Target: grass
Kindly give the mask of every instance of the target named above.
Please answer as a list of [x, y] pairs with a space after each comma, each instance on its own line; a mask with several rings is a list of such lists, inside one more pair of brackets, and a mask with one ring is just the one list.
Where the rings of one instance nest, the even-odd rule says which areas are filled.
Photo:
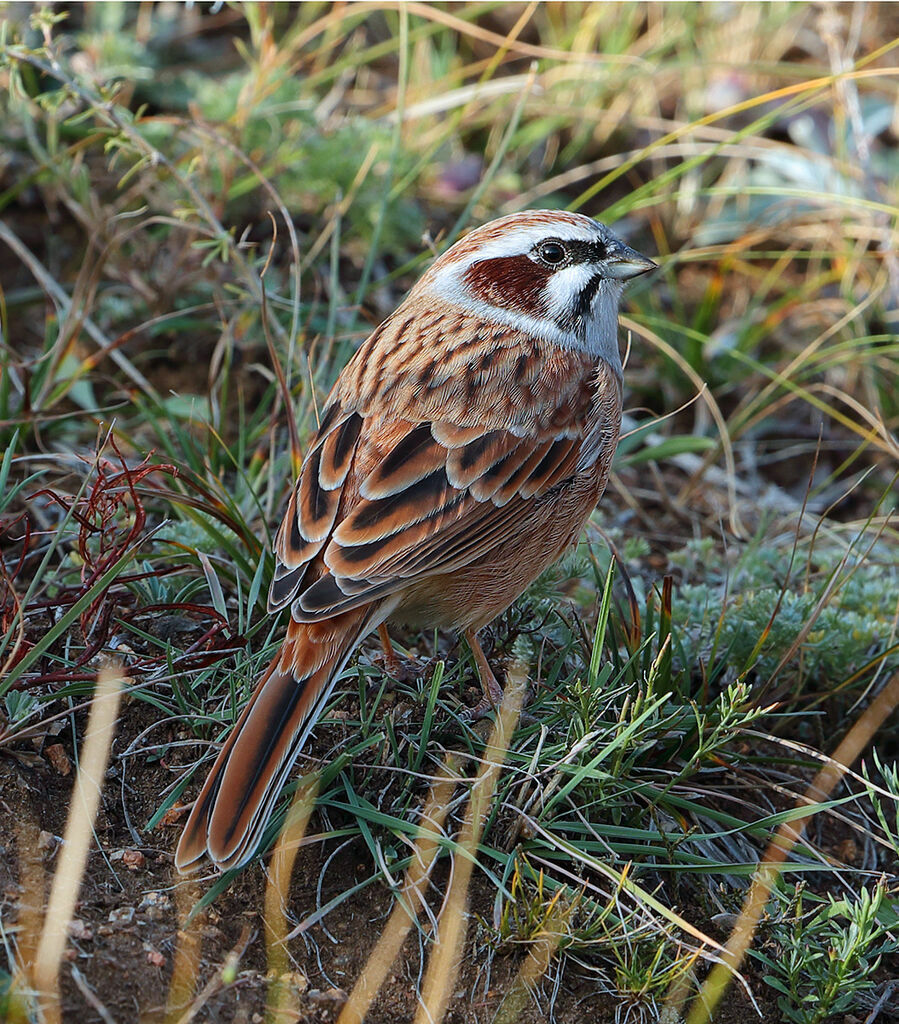
[[[115, 655], [129, 674], [111, 764], [97, 845], [146, 849], [158, 874], [118, 884], [171, 888], [172, 813], [197, 785], [277, 643], [280, 627], [265, 614], [272, 536], [304, 442], [339, 368], [437, 252], [469, 226], [525, 205], [568, 207], [599, 216], [661, 262], [661, 272], [628, 292], [627, 416], [611, 483], [581, 545], [489, 629], [490, 660], [530, 686], [525, 716], [500, 744], [458, 720], [474, 671], [453, 637], [400, 636], [401, 646], [432, 661], [416, 683], [392, 683], [365, 653], [346, 673], [294, 784], [297, 802], [265, 888], [258, 865], [200, 887], [177, 887], [161, 974], [165, 1009], [137, 1002], [147, 1021], [236, 1000], [248, 965], [275, 972], [258, 1012], [311, 1013], [302, 978], [385, 980], [350, 993], [341, 1021], [373, 1012], [412, 1021], [418, 992], [437, 1019], [450, 1004], [460, 1020], [575, 1019], [574, 987], [609, 1020], [707, 1019], [715, 979], [730, 985], [715, 1020], [825, 1021], [832, 1015], [885, 1013], [896, 1003], [897, 781], [893, 689], [899, 666], [899, 565], [895, 516], [899, 379], [895, 51], [886, 9], [741, 4], [729, 10], [679, 5], [304, 5], [296, 11], [252, 5], [215, 11], [102, 5], [5, 21], [0, 36], [0, 445], [0, 751], [12, 772], [34, 771], [65, 795], [47, 750], [59, 741], [76, 762], [101, 660]], [[43, 908], [3, 903], [0, 1003], [9, 1019], [48, 1019], [52, 999], [32, 996]], [[135, 1005], [127, 978], [109, 981], [83, 946], [61, 973], [63, 1018]], [[263, 932], [209, 940], [210, 916], [246, 884]], [[364, 914], [379, 920], [357, 962], [328, 937]], [[38, 840], [20, 834], [3, 886], [23, 885]], [[81, 882], [83, 905], [111, 870], [95, 852]], [[442, 955], [461, 972], [444, 991], [437, 982]], [[490, 778], [489, 799], [476, 808], [478, 771]], [[289, 814], [287, 796], [268, 839]]]

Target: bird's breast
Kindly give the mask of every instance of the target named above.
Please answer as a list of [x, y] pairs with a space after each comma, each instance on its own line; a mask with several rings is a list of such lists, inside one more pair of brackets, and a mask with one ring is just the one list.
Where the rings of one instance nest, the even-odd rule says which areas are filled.
[[596, 473], [601, 481], [600, 487], [604, 487], [620, 434], [622, 414], [622, 388], [619, 376], [604, 360], [600, 360], [596, 370], [591, 402], [583, 424], [583, 441], [577, 467], [577, 473]]

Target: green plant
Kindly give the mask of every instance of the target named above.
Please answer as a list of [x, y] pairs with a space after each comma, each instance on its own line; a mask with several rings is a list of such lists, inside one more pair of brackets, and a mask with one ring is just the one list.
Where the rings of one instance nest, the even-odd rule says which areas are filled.
[[768, 969], [764, 980], [779, 993], [778, 1005], [785, 1017], [796, 1024], [818, 1024], [852, 1008], [860, 1008], [864, 995], [874, 989], [874, 976], [885, 954], [894, 953], [899, 949], [899, 941], [883, 921], [884, 913], [889, 911], [888, 892], [884, 884], [860, 888], [854, 896], [820, 898], [808, 893], [800, 882], [792, 891], [774, 890], [779, 904], [776, 916], [766, 930], [768, 941], [763, 949], [753, 950], [751, 955]]
[[[796, 817], [795, 797], [897, 666], [895, 486], [899, 380], [895, 306], [895, 40], [881, 8], [822, 10], [806, 5], [602, 5], [350, 5], [235, 5], [218, 14], [194, 6], [105, 4], [8, 17], [0, 26], [0, 657], [4, 718], [1, 769], [53, 728], [65, 745], [76, 739], [98, 659], [122, 658], [130, 675], [113, 765], [129, 775], [105, 793], [109, 815], [97, 843], [170, 848], [166, 824], [240, 711], [277, 643], [280, 625], [265, 614], [272, 533], [328, 387], [371, 327], [390, 312], [431, 255], [472, 224], [523, 206], [573, 207], [604, 219], [660, 260], [660, 272], [627, 293], [625, 432], [590, 538], [487, 631], [487, 653], [500, 676], [518, 641], [528, 645], [532, 694], [486, 819], [470, 893], [485, 957], [459, 1012], [465, 1020], [497, 996], [494, 963], [543, 950], [550, 1019], [574, 970], [609, 1016], [662, 1013], [666, 983], [695, 987], [690, 958], [710, 956], [716, 916], [734, 910], [774, 830]], [[290, 957], [332, 973], [341, 946], [315, 939], [345, 914], [385, 915], [409, 861], [432, 780], [450, 756], [464, 764], [439, 834], [428, 898], [433, 917], [484, 738], [457, 717], [473, 678], [466, 654], [448, 637], [404, 634], [399, 643], [426, 661], [418, 678], [394, 684], [365, 653], [344, 675], [300, 770], [322, 769], [317, 809], [297, 858], [303, 882], [290, 892]], [[783, 898], [759, 950], [794, 969], [761, 968], [806, 1008], [801, 944], [825, 995], [835, 984], [828, 948], [853, 956], [848, 1012], [862, 1017], [871, 993], [851, 980], [896, 970], [887, 902], [818, 821], [863, 837], [870, 866], [894, 883], [899, 829], [892, 738], [886, 734], [870, 777], [822, 802], [783, 870]], [[254, 905], [260, 871], [207, 889], [204, 907], [240, 896], [239, 917]], [[207, 930], [203, 957], [236, 978], [238, 954]], [[233, 1016], [228, 985], [203, 989], [213, 1015]], [[83, 959], [83, 979], [106, 998], [97, 956]], [[118, 828], [131, 787], [148, 799]], [[4, 951], [14, 964], [18, 934], [3, 918]], [[747, 969], [747, 985], [765, 996], [758, 961]], [[426, 953], [433, 923], [422, 915], [417, 935]], [[880, 925], [864, 924], [863, 883]], [[256, 1011], [250, 976], [241, 974], [240, 993]], [[71, 984], [68, 1011], [85, 1013]]]

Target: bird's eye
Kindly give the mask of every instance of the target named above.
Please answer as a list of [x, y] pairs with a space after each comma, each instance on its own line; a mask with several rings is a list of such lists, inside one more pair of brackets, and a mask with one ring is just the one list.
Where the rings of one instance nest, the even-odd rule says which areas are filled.
[[538, 252], [539, 257], [546, 263], [555, 266], [561, 264], [566, 258], [567, 254], [563, 245], [555, 241], [547, 241], [540, 245]]

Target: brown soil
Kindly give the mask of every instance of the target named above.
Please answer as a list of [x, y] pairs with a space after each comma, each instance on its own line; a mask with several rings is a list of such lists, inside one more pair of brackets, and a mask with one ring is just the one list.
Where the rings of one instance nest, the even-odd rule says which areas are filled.
[[[199, 913], [184, 935], [185, 916], [208, 884], [179, 881], [170, 861], [178, 824], [142, 831], [173, 776], [165, 761], [117, 757], [153, 718], [152, 710], [138, 701], [126, 705], [96, 825], [96, 839], [79, 897], [61, 977], [64, 1021], [81, 1024], [163, 1019], [179, 945], [197, 944], [190, 998], [202, 993], [196, 1021], [255, 1022], [264, 1018], [268, 982], [262, 913], [265, 879], [258, 864], [249, 868], [206, 910]], [[45, 906], [71, 798], [72, 780], [56, 743], [73, 759], [71, 736], [68, 729], [61, 736], [45, 739], [39, 753], [23, 746], [14, 755], [0, 758], [0, 894], [4, 934], [20, 926], [16, 939], [20, 952], [37, 942], [29, 912]], [[289, 944], [290, 970], [284, 980], [300, 1008], [300, 1021], [334, 1022], [345, 997], [360, 973], [394, 902], [386, 887], [374, 884], [335, 908], [325, 919]], [[336, 852], [336, 845], [304, 847], [296, 862], [288, 904], [289, 920], [300, 921], [369, 873], [369, 854], [362, 843], [341, 849], [327, 865], [320, 893], [316, 892], [326, 859]], [[489, 973], [473, 957], [465, 957], [446, 1018], [447, 1024], [474, 1024], [491, 1020], [521, 961], [517, 955], [496, 956]], [[412, 932], [367, 1019], [370, 1024], [401, 1024], [414, 1018], [423, 966], [418, 934]], [[595, 976], [568, 971], [552, 1003], [553, 1019], [562, 1024], [614, 1020], [614, 1005]], [[735, 988], [716, 1020], [728, 1024], [759, 1020], [744, 993]], [[550, 1020], [551, 986], [547, 982], [516, 1019], [522, 1024]], [[492, 887], [474, 876], [472, 911], [491, 917]], [[435, 893], [443, 891], [446, 871], [435, 875]], [[772, 1023], [781, 1019], [772, 1005], [763, 1019]], [[230, 974], [221, 970], [230, 957], [234, 964]]]

